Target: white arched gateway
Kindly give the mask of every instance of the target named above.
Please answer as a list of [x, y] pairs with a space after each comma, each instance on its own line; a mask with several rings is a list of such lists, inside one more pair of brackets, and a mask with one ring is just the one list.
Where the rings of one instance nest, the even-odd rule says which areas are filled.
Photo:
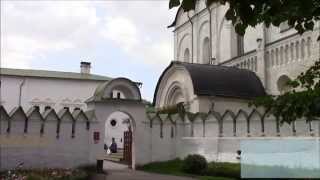
[[[103, 147], [106, 140], [110, 140], [114, 136], [121, 147], [121, 139], [119, 132], [116, 134], [109, 133], [107, 130], [111, 131], [112, 128], [116, 128], [116, 126], [121, 126], [122, 133], [128, 131], [132, 132], [132, 138], [130, 142], [130, 154], [124, 154], [125, 158], [127, 155], [131, 159], [125, 159], [130, 167], [135, 168], [136, 164], [142, 164], [148, 162], [148, 152], [144, 153], [140, 153], [147, 151], [148, 142], [146, 133], [143, 129], [145, 125], [142, 123], [146, 121], [145, 106], [142, 102], [139, 87], [138, 88], [139, 83], [130, 80], [126, 78], [116, 78], [97, 87], [97, 88], [93, 96], [87, 100], [87, 104], [90, 111], [94, 113], [97, 120], [94, 126], [94, 134], [99, 135], [98, 141], [93, 145], [94, 149], [91, 153], [91, 158], [100, 158], [105, 159], [106, 153]], [[103, 140], [102, 140], [107, 135], [111, 136]], [[118, 93], [115, 97], [114, 93]], [[125, 141], [124, 137], [122, 141]]]

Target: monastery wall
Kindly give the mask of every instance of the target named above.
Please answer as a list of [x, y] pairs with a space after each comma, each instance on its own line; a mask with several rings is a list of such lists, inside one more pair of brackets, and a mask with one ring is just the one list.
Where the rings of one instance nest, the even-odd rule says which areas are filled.
[[82, 114], [68, 113], [66, 110], [59, 119], [54, 109], [43, 118], [35, 110], [31, 113], [26, 113], [20, 108], [15, 111], [15, 113], [10, 116], [5, 113], [5, 111], [1, 110], [1, 116], [0, 125], [1, 129], [0, 134], [0, 170], [16, 168], [19, 164], [22, 164], [22, 168], [71, 168], [96, 162], [96, 157], [90, 158], [91, 147], [93, 148], [94, 143], [92, 135], [95, 128], [98, 124], [94, 122], [89, 122], [87, 118]]
[[209, 113], [206, 117], [199, 115], [192, 120], [186, 116], [183, 121], [179, 115], [168, 116], [162, 115], [155, 116], [151, 119], [150, 123], [152, 138], [151, 142], [152, 146], [151, 152], [152, 156], [151, 161], [163, 161], [176, 158], [183, 158], [189, 154], [203, 154], [209, 161], [240, 162], [237, 158], [237, 152], [240, 148], [241, 141], [246, 140], [252, 140], [259, 139], [268, 140], [276, 139], [280, 140], [291, 139], [316, 139], [320, 137], [320, 121], [315, 121], [307, 122], [303, 119], [295, 121], [289, 125], [285, 123], [281, 125], [273, 116], [260, 113], [258, 110], [245, 111], [241, 110], [237, 112], [227, 110], [225, 111]]

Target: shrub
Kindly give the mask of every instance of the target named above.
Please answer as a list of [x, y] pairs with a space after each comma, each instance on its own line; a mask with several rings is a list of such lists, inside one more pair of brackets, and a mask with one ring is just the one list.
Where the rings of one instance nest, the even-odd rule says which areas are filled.
[[187, 173], [194, 174], [202, 175], [203, 174], [207, 171], [208, 165], [207, 160], [202, 155], [194, 154], [192, 155], [188, 155], [184, 160], [182, 166], [182, 170]]

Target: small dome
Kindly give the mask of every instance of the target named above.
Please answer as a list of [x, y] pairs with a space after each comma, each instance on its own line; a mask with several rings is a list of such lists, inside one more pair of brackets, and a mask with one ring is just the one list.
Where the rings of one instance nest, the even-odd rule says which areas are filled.
[[95, 91], [93, 97], [89, 99], [93, 101], [100, 101], [113, 98], [111, 94], [112, 94], [114, 90], [120, 91], [124, 96], [125, 98], [123, 99], [137, 100], [141, 100], [141, 94], [139, 89], [136, 83], [126, 78], [117, 78], [110, 81], [105, 82], [99, 85], [98, 86]]

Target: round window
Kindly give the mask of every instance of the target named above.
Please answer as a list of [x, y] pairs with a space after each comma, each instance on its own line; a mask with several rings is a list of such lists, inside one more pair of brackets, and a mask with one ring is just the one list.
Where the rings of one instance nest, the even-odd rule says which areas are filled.
[[112, 127], [116, 126], [117, 122], [116, 120], [112, 119], [110, 122], [111, 126], [114, 126]]

